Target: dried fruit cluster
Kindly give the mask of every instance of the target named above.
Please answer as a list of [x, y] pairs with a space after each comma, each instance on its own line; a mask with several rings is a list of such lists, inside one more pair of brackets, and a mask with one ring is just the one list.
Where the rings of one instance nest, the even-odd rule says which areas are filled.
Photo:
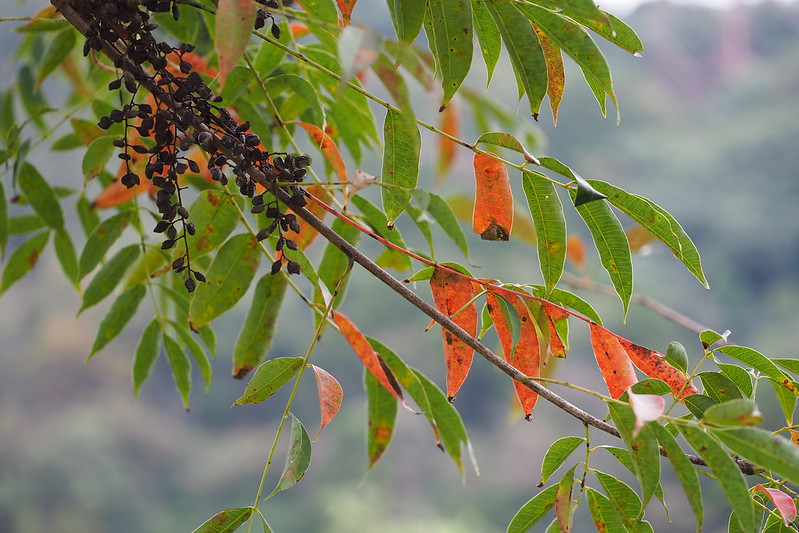
[[[156, 40], [152, 32], [158, 26], [151, 22], [149, 12], [171, 12], [176, 20], [179, 16], [178, 1], [107, 2], [102, 0], [76, 0], [76, 4], [89, 27], [84, 52], [115, 49], [118, 57], [114, 62], [122, 75], [109, 84], [109, 89], [128, 93], [119, 100], [127, 102], [100, 120], [98, 124], [104, 130], [119, 122], [124, 125], [124, 137], [113, 143], [122, 150], [118, 157], [126, 163], [126, 171], [120, 181], [129, 188], [138, 185], [141, 179], [131, 163], [138, 158], [147, 158], [143, 176], [157, 188], [156, 205], [161, 218], [153, 231], [166, 234], [161, 248], [169, 249], [182, 239], [185, 252], [171, 263], [174, 272], [187, 274], [184, 284], [189, 293], [196, 288], [196, 281], [205, 281], [204, 275], [191, 267], [187, 238], [196, 232], [188, 210], [184, 205], [178, 178], [189, 170], [195, 173], [200, 171], [198, 164], [183, 154], [196, 143], [208, 153], [210, 176], [224, 186], [229, 182], [224, 170], [230, 169], [241, 194], [253, 199], [253, 214], [263, 213], [272, 220], [258, 236], [261, 241], [277, 230], [276, 250], [280, 252], [284, 246], [294, 249], [297, 244], [282, 233], [291, 230], [297, 233], [299, 226], [294, 215], [282, 213], [276, 200], [265, 202], [263, 193], [256, 195], [256, 184], [251, 175], [254, 170], [285, 189], [299, 206], [305, 204], [303, 189], [293, 184], [303, 181], [310, 158], [263, 150], [260, 137], [251, 132], [249, 122], [240, 123], [224, 106], [216, 105], [223, 99], [214, 94], [186, 57], [195, 46], [183, 43], [177, 47]], [[160, 90], [152, 90], [146, 102], [141, 101], [142, 84], [146, 81]], [[289, 261], [286, 269], [291, 273], [299, 273], [299, 264]], [[258, 20], [262, 26], [265, 18], [274, 18], [261, 9]], [[279, 272], [283, 263], [282, 258], [273, 265], [272, 272]]]

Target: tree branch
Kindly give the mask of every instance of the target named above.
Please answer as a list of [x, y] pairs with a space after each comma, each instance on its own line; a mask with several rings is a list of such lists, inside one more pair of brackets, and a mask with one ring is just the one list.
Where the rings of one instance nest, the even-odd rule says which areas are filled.
[[[515, 368], [477, 339], [473, 337], [449, 318], [431, 305], [345, 240], [329, 226], [304, 207], [304, 201], [296, 201], [284, 190], [276, 185], [277, 174], [270, 177], [251, 165], [247, 170], [251, 178], [264, 187], [332, 244], [395, 292], [464, 342], [490, 363], [513, 379], [521, 383], [557, 407], [584, 423], [616, 437], [620, 437], [619, 431], [613, 426], [581, 409], [547, 388], [536, 382]], [[187, 110], [139, 67], [126, 58], [120, 50], [108, 43], [104, 43], [103, 50], [115, 64], [132, 76], [143, 86], [181, 118], [186, 118], [198, 132], [206, 132], [212, 135], [214, 145], [234, 162], [241, 163], [242, 157], [234, 157], [221, 141], [206, 125], [199, 116]], [[69, 0], [50, 0], [69, 23], [85, 36], [90, 27]], [[750, 474], [755, 472], [755, 465], [738, 458], [738, 463], [743, 473]], [[693, 464], [706, 465], [699, 457], [688, 455]], [[666, 453], [661, 448], [661, 456]]]

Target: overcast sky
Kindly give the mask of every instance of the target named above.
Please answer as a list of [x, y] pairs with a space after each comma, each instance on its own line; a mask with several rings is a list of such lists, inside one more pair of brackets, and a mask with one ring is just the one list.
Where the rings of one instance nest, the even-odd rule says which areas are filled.
[[[654, 0], [597, 0], [596, 3], [602, 8], [614, 14], [623, 15], [627, 14], [639, 5]], [[709, 7], [713, 7], [722, 8], [741, 3], [748, 4], [758, 3], [758, 0], [671, 0], [677, 3], [688, 3], [701, 5]], [[792, 0], [781, 0], [782, 3], [791, 3]]]

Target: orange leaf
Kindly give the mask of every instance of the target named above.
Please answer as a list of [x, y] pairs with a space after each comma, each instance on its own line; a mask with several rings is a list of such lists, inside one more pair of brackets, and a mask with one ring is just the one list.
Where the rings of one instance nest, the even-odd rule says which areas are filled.
[[337, 4], [342, 15], [343, 21], [343, 26], [349, 25], [351, 20], [351, 14], [355, 5], [358, 0], [337, 0]]
[[321, 368], [314, 365], [310, 365], [315, 373], [320, 403], [321, 417], [321, 421], [319, 431], [313, 441], [318, 440], [322, 430], [334, 417], [340, 409], [343, 397], [343, 391], [341, 386], [337, 380], [330, 374]]
[[[438, 173], [436, 177], [437, 182], [441, 181], [452, 164], [455, 157], [455, 152], [458, 145], [454, 142], [444, 137], [440, 137], [438, 164]], [[455, 137], [459, 136], [459, 116], [457, 106], [451, 102], [441, 114], [441, 122], [439, 127], [442, 131]]]
[[585, 257], [585, 247], [581, 238], [576, 234], [570, 234], [567, 240], [567, 257], [581, 273], [584, 269]]
[[[298, 248], [305, 251], [318, 236], [318, 232], [303, 219], [298, 217], [297, 221], [300, 227], [299, 237], [295, 239]], [[306, 188], [306, 191], [326, 203], [330, 203], [330, 195], [326, 188], [317, 185], [313, 185]], [[319, 218], [323, 220], [328, 212], [322, 206], [315, 202], [309, 202], [306, 208]]]
[[95, 199], [92, 203], [92, 207], [98, 209], [106, 209], [120, 205], [147, 191], [151, 186], [149, 180], [140, 178], [140, 183], [132, 188], [128, 188], [118, 179], [108, 185]]
[[794, 444], [798, 446], [799, 446], [799, 431], [791, 429], [790, 431], [789, 429], [791, 436], [790, 441]]
[[[513, 353], [512, 336], [511, 331], [495, 295], [490, 292], [486, 294], [487, 307], [502, 347], [505, 358], [512, 366], [527, 375], [533, 377], [540, 377], [540, 348], [535, 326], [525, 305], [517, 297], [507, 298], [512, 304], [519, 316], [521, 328], [520, 337]], [[524, 416], [529, 420], [532, 413], [538, 397], [537, 393], [520, 383], [514, 380], [514, 384], [517, 396], [524, 412]]]
[[617, 399], [631, 386], [637, 382], [634, 368], [625, 350], [620, 343], [621, 339], [611, 332], [595, 323], [590, 323], [590, 330], [591, 342], [597, 362], [612, 398]]
[[553, 115], [553, 124], [557, 126], [558, 111], [564, 90], [565, 82], [565, 76], [564, 67], [561, 50], [553, 41], [551, 38], [534, 26], [535, 31], [538, 36], [544, 55], [547, 71], [548, 82], [547, 85], [547, 95], [549, 99], [550, 108]]
[[483, 240], [508, 241], [511, 232], [513, 221], [513, 199], [508, 174], [504, 164], [487, 155], [476, 153], [473, 161], [476, 184], [476, 191], [473, 215], [473, 229]]
[[566, 349], [563, 341], [560, 336], [556, 327], [556, 323], [568, 319], [569, 314], [565, 309], [547, 302], [542, 301], [541, 305], [547, 317], [547, 321], [550, 335], [549, 350], [554, 357], [561, 358], [566, 358]]
[[289, 23], [289, 29], [292, 37], [296, 39], [309, 35], [311, 32], [307, 25], [297, 22]]
[[675, 395], [684, 388], [683, 392], [680, 397], [680, 399], [690, 395], [699, 393], [698, 389], [690, 382], [686, 383], [686, 377], [684, 373], [671, 365], [665, 360], [665, 356], [653, 350], [635, 344], [628, 340], [621, 337], [617, 337], [618, 341], [626, 352], [633, 364], [649, 377], [659, 379], [663, 381], [671, 387]]
[[340, 312], [336, 311], [333, 316], [334, 320], [342, 334], [353, 349], [369, 372], [374, 376], [377, 381], [401, 402], [404, 404], [402, 393], [394, 377], [380, 359], [365, 337], [357, 328], [351, 320]]
[[349, 181], [346, 166], [335, 142], [320, 128], [312, 124], [298, 121], [293, 121], [290, 123], [294, 123], [305, 129], [328, 161], [337, 175], [340, 181], [345, 182]]
[[[454, 322], [472, 336], [477, 334], [477, 314], [476, 305], [473, 300], [475, 293], [471, 282], [449, 271], [434, 266], [434, 271], [430, 281], [431, 290], [436, 308], [442, 313], [451, 317]], [[468, 374], [473, 358], [474, 350], [448, 330], [442, 328], [443, 344], [447, 374], [447, 395], [449, 400], [453, 402], [455, 396]]]
[[631, 252], [637, 252], [642, 250], [642, 248], [656, 239], [655, 235], [642, 226], [638, 225], [632, 227], [625, 232], [629, 243]]
[[217, 53], [219, 65], [219, 88], [221, 89], [230, 70], [236, 65], [243, 55], [253, 27], [256, 13], [255, 5], [252, 0], [218, 0], [217, 13], [215, 23], [215, 49]]

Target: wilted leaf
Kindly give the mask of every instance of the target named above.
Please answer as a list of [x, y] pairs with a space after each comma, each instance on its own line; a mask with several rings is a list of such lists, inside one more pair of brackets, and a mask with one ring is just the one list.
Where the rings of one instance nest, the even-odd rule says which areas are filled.
[[[442, 313], [451, 317], [454, 322], [472, 336], [477, 334], [477, 314], [476, 305], [473, 300], [474, 296], [474, 289], [470, 281], [444, 269], [435, 266], [430, 283], [431, 290], [436, 308]], [[442, 327], [442, 334], [447, 374], [447, 398], [452, 401], [468, 374], [472, 361], [474, 350], [448, 330]]]
[[513, 205], [513, 198], [508, 173], [504, 164], [489, 155], [476, 153], [473, 162], [476, 187], [473, 217], [473, 229], [483, 240], [508, 241], [512, 229], [514, 212]]
[[351, 14], [356, 4], [357, 0], [337, 0], [337, 4], [342, 15], [343, 25], [346, 26], [350, 24]]
[[574, 473], [577, 465], [574, 465], [563, 477], [558, 485], [555, 500], [555, 514], [562, 533], [570, 533], [573, 525], [573, 515], [575, 507], [572, 501], [572, 496], [573, 486], [575, 482]]
[[343, 399], [343, 391], [341, 386], [337, 380], [329, 373], [320, 367], [313, 365], [308, 365], [314, 370], [317, 386], [320, 404], [321, 418], [320, 427], [314, 441], [318, 439], [322, 430], [335, 416], [339, 410]]
[[214, 45], [219, 61], [219, 87], [223, 86], [228, 74], [244, 54], [254, 23], [256, 11], [254, 3], [250, 0], [219, 0], [217, 6], [217, 15], [215, 19], [215, 34]]
[[534, 27], [541, 45], [547, 69], [547, 94], [553, 117], [553, 124], [557, 126], [558, 111], [563, 95], [565, 84], [565, 76], [563, 60], [561, 50], [557, 44], [545, 33], [541, 31], [538, 27]]
[[299, 372], [303, 364], [303, 358], [297, 357], [278, 357], [265, 362], [257, 368], [247, 385], [243, 394], [234, 402], [232, 406], [260, 403], [283, 387]]
[[637, 381], [633, 365], [616, 335], [597, 324], [591, 323], [590, 327], [591, 341], [595, 357], [611, 396], [616, 399]]

